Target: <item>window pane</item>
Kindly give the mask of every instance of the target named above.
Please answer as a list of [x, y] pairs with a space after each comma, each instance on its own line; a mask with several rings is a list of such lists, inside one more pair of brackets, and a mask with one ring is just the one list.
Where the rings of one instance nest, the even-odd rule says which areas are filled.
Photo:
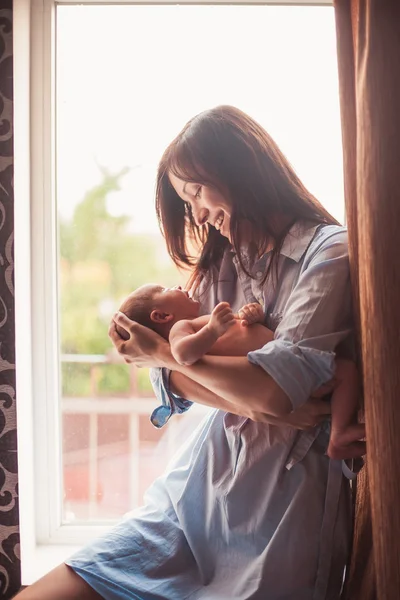
[[206, 408], [196, 407], [183, 416], [174, 418], [161, 430], [155, 430], [148, 418], [156, 403], [145, 369], [138, 371], [116, 361], [107, 336], [109, 319], [126, 295], [141, 284], [153, 281], [173, 286], [186, 280], [169, 261], [155, 218], [154, 191], [156, 167], [163, 150], [190, 117], [204, 109], [220, 104], [234, 104], [256, 118], [274, 137], [308, 187], [338, 220], [343, 220], [343, 183], [334, 18], [332, 7], [220, 6], [68, 6], [57, 8], [57, 201], [59, 225], [60, 353], [62, 381], [61, 407], [63, 430], [64, 499], [63, 514], [66, 523], [117, 518], [142, 502], [144, 491], [205, 414]]

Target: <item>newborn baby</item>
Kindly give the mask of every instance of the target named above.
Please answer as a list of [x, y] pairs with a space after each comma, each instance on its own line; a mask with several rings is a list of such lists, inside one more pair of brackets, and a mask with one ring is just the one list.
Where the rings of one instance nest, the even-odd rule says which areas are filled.
[[[262, 306], [257, 303], [247, 304], [240, 309], [238, 315], [234, 315], [228, 302], [220, 302], [209, 315], [199, 316], [200, 304], [179, 286], [168, 288], [155, 284], [148, 284], [139, 288], [128, 296], [119, 309], [130, 319], [150, 328], [169, 341], [174, 358], [180, 365], [191, 365], [207, 354], [229, 356], [245, 356], [250, 352], [260, 348], [274, 339], [274, 333], [262, 324], [265, 318]], [[357, 423], [356, 415], [357, 401], [357, 372], [353, 362], [345, 360], [336, 360], [335, 389], [331, 399], [332, 421], [330, 440], [327, 453], [330, 457], [335, 459], [352, 458], [365, 454], [365, 426]], [[116, 325], [119, 335], [124, 339], [129, 339], [128, 331]]]
[[[242, 356], [253, 350], [258, 349], [273, 339], [273, 333], [261, 324], [264, 320], [264, 309], [257, 303], [245, 305], [240, 311], [238, 315], [234, 315], [228, 303], [222, 302], [217, 305], [210, 315], [199, 316], [200, 304], [179, 286], [168, 288], [155, 284], [147, 284], [131, 293], [121, 306], [120, 311], [133, 320], [152, 329], [170, 342], [172, 354], [179, 364], [190, 365], [197, 361], [205, 354], [236, 356]], [[125, 339], [128, 335], [125, 330], [117, 326], [118, 333]], [[251, 329], [245, 325], [252, 325]]]

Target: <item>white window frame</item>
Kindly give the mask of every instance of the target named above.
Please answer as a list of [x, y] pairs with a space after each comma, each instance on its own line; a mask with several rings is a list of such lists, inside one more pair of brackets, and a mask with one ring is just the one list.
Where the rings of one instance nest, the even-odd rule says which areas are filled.
[[[56, 5], [81, 4], [135, 4], [125, 0], [66, 0], [59, 2], [52, 0], [14, 0], [13, 14], [14, 58], [15, 237], [16, 333], [18, 446], [22, 575], [22, 584], [30, 584], [62, 561], [84, 543], [109, 529], [108, 525], [72, 526], [61, 526], [61, 491], [62, 458], [60, 448], [60, 419], [58, 402], [60, 385], [58, 379], [58, 331], [56, 261], [58, 256], [55, 223], [55, 29]], [[333, 4], [331, 0], [213, 0], [213, 4], [258, 4], [320, 6]], [[158, 0], [158, 4], [177, 4], [169, 0]], [[180, 4], [193, 3], [193, 0], [179, 0]], [[198, 4], [211, 2], [199, 0]], [[152, 0], [141, 0], [143, 4]]]

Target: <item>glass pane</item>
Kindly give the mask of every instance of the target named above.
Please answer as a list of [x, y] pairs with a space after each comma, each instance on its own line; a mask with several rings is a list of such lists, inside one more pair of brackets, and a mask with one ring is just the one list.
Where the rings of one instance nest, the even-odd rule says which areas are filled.
[[290, 160], [305, 183], [338, 220], [343, 220], [343, 183], [334, 17], [332, 7], [220, 6], [139, 6], [65, 6], [57, 8], [57, 197], [59, 233], [60, 347], [62, 383], [61, 407], [63, 428], [64, 504], [64, 523], [116, 519], [143, 501], [144, 490], [163, 470], [168, 460], [203, 417], [207, 409], [197, 405], [185, 415], [171, 419], [167, 426], [157, 431], [148, 420], [156, 404], [146, 370], [138, 371], [118, 362], [112, 352], [107, 334], [109, 319], [124, 297], [141, 284], [152, 281], [170, 285], [182, 284], [187, 278], [171, 264], [157, 225], [154, 208], [155, 171], [162, 152], [188, 119], [202, 110], [220, 104], [233, 104], [252, 115], [267, 128]]

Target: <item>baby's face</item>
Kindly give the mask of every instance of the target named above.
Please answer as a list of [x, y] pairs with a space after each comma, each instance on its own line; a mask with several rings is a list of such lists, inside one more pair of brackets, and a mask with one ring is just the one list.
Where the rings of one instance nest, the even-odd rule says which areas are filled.
[[199, 316], [200, 304], [198, 301], [192, 299], [187, 291], [183, 290], [180, 285], [172, 288], [164, 288], [154, 296], [154, 307], [158, 310], [173, 314], [176, 320], [187, 319], [192, 319]]

